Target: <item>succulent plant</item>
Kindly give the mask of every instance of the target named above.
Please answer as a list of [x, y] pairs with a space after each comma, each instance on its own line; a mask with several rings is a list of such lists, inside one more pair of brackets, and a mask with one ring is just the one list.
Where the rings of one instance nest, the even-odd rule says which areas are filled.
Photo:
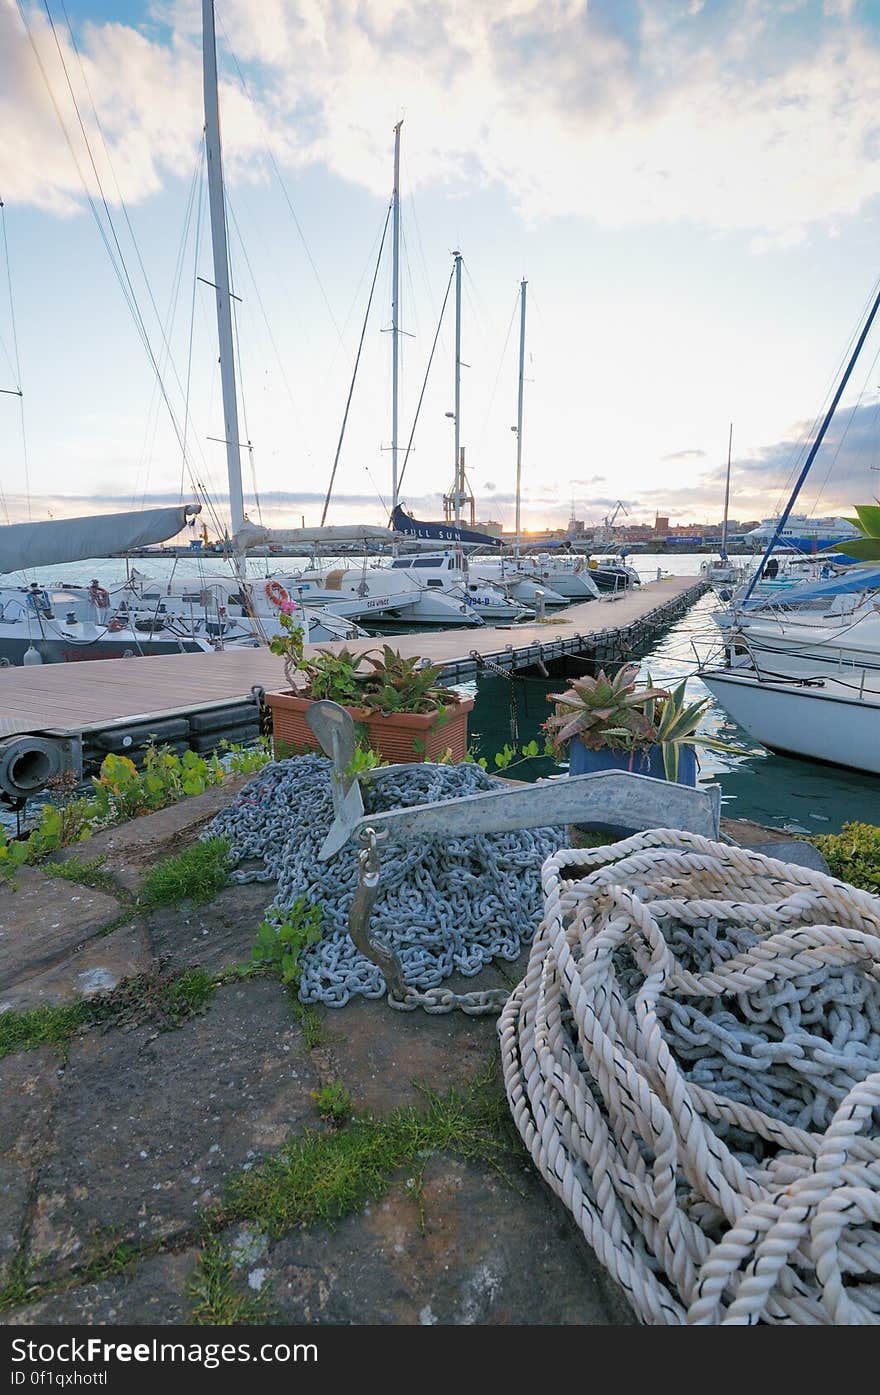
[[572, 737], [577, 737], [590, 749], [607, 748], [629, 750], [650, 746], [656, 739], [653, 725], [646, 715], [646, 702], [667, 697], [667, 690], [650, 688], [636, 689], [637, 664], [626, 664], [611, 678], [601, 669], [597, 675], [574, 679], [565, 693], [550, 694], [548, 700], [556, 703], [557, 711], [543, 725], [556, 749], [562, 748]]
[[565, 693], [548, 695], [558, 709], [543, 725], [557, 753], [573, 738], [579, 738], [588, 748], [596, 750], [605, 748], [627, 752], [645, 751], [655, 744], [661, 748], [667, 780], [674, 781], [678, 778], [680, 751], [683, 746], [698, 746], [731, 752], [737, 749], [713, 738], [697, 734], [697, 727], [710, 698], [686, 704], [684, 679], [672, 690], [655, 687], [649, 672], [644, 685], [637, 688], [638, 664], [626, 664], [610, 679], [602, 669], [595, 677], [588, 676], [574, 681]]

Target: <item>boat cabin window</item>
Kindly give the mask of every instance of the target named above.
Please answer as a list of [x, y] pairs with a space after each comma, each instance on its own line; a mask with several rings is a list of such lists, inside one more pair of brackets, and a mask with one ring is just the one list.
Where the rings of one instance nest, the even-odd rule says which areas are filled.
[[441, 580], [436, 578], [434, 579], [427, 579], [427, 588], [438, 588], [442, 589], [443, 584]]

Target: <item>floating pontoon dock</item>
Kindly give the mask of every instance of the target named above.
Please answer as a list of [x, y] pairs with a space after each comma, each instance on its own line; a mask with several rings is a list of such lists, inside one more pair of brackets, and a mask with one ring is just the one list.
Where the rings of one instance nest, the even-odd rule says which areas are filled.
[[[83, 747], [118, 751], [139, 743], [155, 724], [157, 740], [188, 743], [203, 751], [222, 736], [241, 741], [259, 717], [258, 692], [285, 689], [283, 660], [262, 647], [0, 669], [0, 786], [10, 787], [2, 777], [6, 757], [12, 759], [9, 741], [25, 756], [16, 738], [39, 738], [44, 748], [63, 743], [63, 768], [82, 769]], [[611, 598], [577, 604], [545, 623], [402, 634], [387, 638], [404, 656], [423, 655], [442, 668], [444, 680], [453, 683], [474, 680], [480, 672], [512, 671], [543, 666], [573, 654], [608, 663], [625, 658], [684, 613], [705, 589], [705, 583], [692, 577], [667, 577]], [[381, 637], [346, 642], [351, 651], [375, 649]], [[343, 647], [340, 643], [306, 647], [306, 653]]]

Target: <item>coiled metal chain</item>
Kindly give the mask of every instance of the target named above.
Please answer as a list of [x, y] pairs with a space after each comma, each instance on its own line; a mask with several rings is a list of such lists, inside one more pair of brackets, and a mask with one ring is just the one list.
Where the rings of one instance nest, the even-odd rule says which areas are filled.
[[[495, 990], [459, 995], [444, 984], [454, 972], [472, 978], [494, 959], [515, 961], [538, 927], [541, 905], [540, 869], [545, 858], [564, 844], [563, 829], [540, 829], [509, 833], [382, 843], [381, 870], [369, 916], [371, 948], [392, 951], [401, 967], [404, 992], [389, 995], [391, 1005], [403, 1011], [418, 1007], [435, 1014], [456, 1008], [476, 1014], [497, 1011], [508, 992]], [[303, 951], [300, 996], [303, 1001], [341, 1007], [355, 995], [383, 997], [389, 986], [379, 965], [357, 948], [348, 931], [359, 883], [359, 849], [351, 842], [326, 863], [317, 856], [333, 818], [329, 760], [316, 754], [266, 765], [213, 822], [204, 836], [228, 836], [235, 882], [277, 880], [277, 893], [268, 915], [279, 923], [300, 899], [321, 909], [323, 930], [320, 942]], [[362, 788], [367, 814], [482, 793], [504, 785], [475, 765], [442, 766], [425, 764], [386, 773], [377, 768]]]

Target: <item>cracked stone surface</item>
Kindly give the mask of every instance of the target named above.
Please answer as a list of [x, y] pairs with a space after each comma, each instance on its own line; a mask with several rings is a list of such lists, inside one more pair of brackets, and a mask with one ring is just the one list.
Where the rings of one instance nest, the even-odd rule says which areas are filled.
[[110, 992], [123, 980], [145, 972], [152, 960], [148, 934], [142, 924], [132, 923], [90, 940], [81, 948], [73, 951], [58, 964], [14, 982], [0, 993], [0, 1009], [22, 1011], [46, 1004], [56, 1004]]
[[17, 1252], [36, 1176], [36, 1170], [50, 1145], [50, 1123], [61, 1085], [58, 1058], [52, 1050], [45, 1047], [0, 1059], [0, 1283], [1, 1285]]
[[16, 873], [17, 891], [12, 891], [7, 885], [0, 886], [0, 1011], [4, 1007], [6, 989], [55, 967], [80, 946], [100, 935], [120, 913], [120, 904], [116, 899], [102, 891], [46, 876], [35, 868], [26, 867]]
[[188, 1233], [201, 1209], [219, 1196], [225, 1178], [276, 1147], [315, 1115], [310, 1092], [318, 1082], [285, 992], [275, 981], [255, 980], [219, 989], [208, 1012], [185, 1023], [179, 1030], [160, 1033], [149, 1027], [83, 1035], [72, 1046], [54, 1129], [54, 1150], [40, 1177], [29, 1249], [34, 1276], [42, 1279], [105, 1249], [117, 1240], [163, 1239]]
[[275, 896], [275, 883], [251, 883], [227, 888], [204, 906], [185, 906], [175, 909], [162, 908], [151, 912], [146, 918], [153, 954], [166, 958], [171, 966], [199, 965], [208, 972], [217, 973], [236, 963], [248, 962], [264, 912]]
[[[323, 1042], [312, 1054], [318, 1059], [324, 1080], [340, 1079], [351, 1093], [355, 1109], [381, 1115], [398, 1106], [423, 1106], [425, 1087], [443, 1092], [454, 1086], [464, 1086], [478, 1075], [495, 1049], [494, 1016], [479, 1019], [456, 1012], [438, 1015], [392, 1011], [382, 1002], [353, 999], [342, 1010], [328, 1010], [323, 1018]], [[494, 987], [502, 981], [489, 970], [480, 975], [480, 988]], [[460, 983], [449, 980], [457, 992], [473, 988], [473, 980]], [[515, 967], [505, 964], [505, 970], [515, 974]], [[388, 1016], [393, 1013], [393, 1031]]]
[[89, 859], [103, 857], [102, 870], [112, 875], [119, 885], [131, 894], [138, 892], [146, 872], [158, 860], [178, 853], [198, 838], [207, 822], [226, 806], [242, 786], [255, 777], [251, 774], [229, 778], [220, 786], [211, 787], [203, 793], [180, 801], [154, 813], [98, 832], [85, 843], [58, 853], [58, 860], [77, 857]]
[[196, 1266], [199, 1252], [195, 1247], [179, 1253], [156, 1255], [142, 1261], [120, 1275], [49, 1295], [4, 1317], [0, 1314], [0, 1324], [31, 1325], [173, 1324], [190, 1322], [191, 1300], [187, 1293], [187, 1284]]
[[289, 1323], [511, 1325], [550, 1325], [632, 1323], [632, 1315], [567, 1216], [530, 1166], [523, 1165], [514, 1176], [515, 1191], [486, 1164], [437, 1155], [425, 1167], [422, 1198], [424, 1227], [413, 1178], [401, 1173], [387, 1195], [337, 1224], [331, 1234], [321, 1227], [294, 1232], [272, 1246], [264, 1265], [266, 1294]]

